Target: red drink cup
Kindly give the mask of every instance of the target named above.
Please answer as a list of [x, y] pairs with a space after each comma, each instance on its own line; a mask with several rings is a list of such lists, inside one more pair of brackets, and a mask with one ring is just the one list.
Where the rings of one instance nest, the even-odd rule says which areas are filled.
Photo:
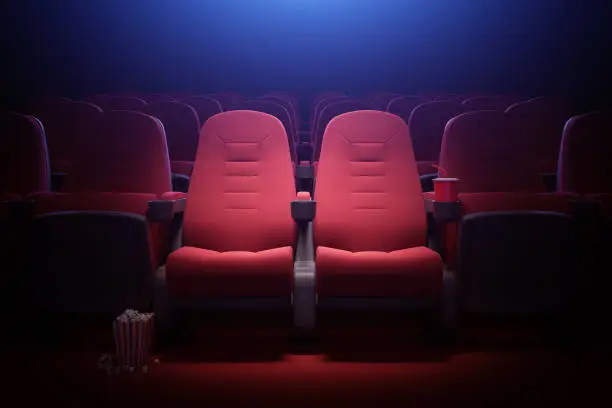
[[435, 201], [444, 202], [453, 202], [457, 201], [458, 197], [458, 186], [459, 178], [433, 178], [434, 188], [434, 197]]

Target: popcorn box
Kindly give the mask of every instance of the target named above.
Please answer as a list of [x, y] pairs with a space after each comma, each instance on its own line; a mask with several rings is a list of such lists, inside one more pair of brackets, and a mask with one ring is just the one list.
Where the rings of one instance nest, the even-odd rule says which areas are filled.
[[152, 313], [140, 313], [136, 311], [128, 309], [114, 320], [113, 324], [113, 328], [116, 350], [118, 364], [121, 369], [128, 369], [130, 370], [141, 369], [148, 364], [150, 357], [150, 349], [152, 341], [154, 320]]

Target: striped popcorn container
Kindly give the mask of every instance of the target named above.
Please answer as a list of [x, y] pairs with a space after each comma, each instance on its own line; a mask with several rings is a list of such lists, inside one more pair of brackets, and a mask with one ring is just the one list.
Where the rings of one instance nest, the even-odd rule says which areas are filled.
[[130, 370], [141, 369], [148, 364], [150, 356], [150, 347], [152, 342], [154, 321], [152, 313], [140, 313], [136, 311], [128, 309], [114, 320], [113, 324], [113, 328], [118, 364], [121, 369]]

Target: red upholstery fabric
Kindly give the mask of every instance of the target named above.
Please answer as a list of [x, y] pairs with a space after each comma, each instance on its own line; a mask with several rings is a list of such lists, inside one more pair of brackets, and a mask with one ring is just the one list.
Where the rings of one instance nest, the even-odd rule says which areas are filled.
[[463, 107], [466, 112], [470, 111], [485, 110], [496, 110], [503, 111], [507, 108], [514, 103], [518, 102], [518, 99], [515, 97], [504, 95], [492, 95], [490, 96], [477, 96], [469, 98], [463, 101], [462, 104]]
[[[295, 128], [292, 119], [292, 115], [284, 106], [271, 99], [257, 99], [246, 101], [240, 104], [238, 108], [240, 109], [257, 111], [269, 114], [279, 119], [283, 124], [288, 139], [289, 151], [292, 162], [297, 163], [297, 154], [295, 148], [297, 138]], [[278, 97], [273, 99], [278, 100]]]
[[409, 128], [414, 150], [416, 160], [420, 162], [426, 162], [437, 163], [439, 157], [445, 126], [448, 121], [463, 112], [460, 104], [450, 101], [426, 102], [417, 106], [413, 109], [407, 121]]
[[85, 102], [64, 102], [49, 104], [47, 109], [41, 110], [38, 116], [45, 128], [50, 161], [52, 171], [67, 173], [81, 171], [75, 165], [79, 162], [79, 158], [87, 151], [87, 144], [95, 131], [102, 111], [98, 106]]
[[168, 290], [172, 293], [176, 293], [182, 296], [212, 296], [229, 297], [236, 296], [287, 297], [291, 295], [293, 263], [293, 248], [288, 246], [256, 252], [237, 251], [219, 252], [205, 249], [190, 247], [183, 247], [173, 253], [167, 262], [168, 276]]
[[417, 247], [387, 252], [374, 252], [370, 251], [354, 252], [318, 246], [316, 254], [317, 268], [317, 286], [319, 296], [324, 297], [426, 297], [435, 297], [439, 295], [442, 289], [442, 269], [439, 255], [426, 247]]
[[191, 180], [189, 197], [184, 217], [184, 248], [171, 254], [167, 263], [167, 280], [171, 293], [177, 296], [207, 295], [264, 296], [289, 295], [292, 281], [292, 250], [296, 235], [295, 224], [291, 217], [290, 203], [295, 197], [295, 188], [287, 138], [282, 124], [276, 117], [260, 112], [236, 110], [219, 114], [209, 119], [202, 129], [196, 162]]
[[[431, 288], [442, 286], [442, 264], [438, 255], [423, 246], [427, 243], [426, 220], [420, 184], [407, 126], [398, 116], [378, 111], [361, 111], [342, 114], [331, 121], [325, 133], [316, 183], [317, 215], [314, 221], [315, 242], [317, 246], [317, 272], [320, 285], [318, 289], [320, 294], [344, 296], [351, 292], [357, 294], [377, 293], [375, 295], [418, 294], [428, 296], [437, 291]], [[356, 262], [369, 266], [356, 268]], [[368, 269], [369, 277], [363, 276]], [[405, 287], [397, 288], [398, 283]]]
[[411, 113], [414, 108], [424, 101], [420, 97], [416, 96], [401, 96], [391, 100], [387, 105], [385, 110], [388, 112], [400, 116], [407, 124]]
[[533, 152], [526, 146], [523, 139], [516, 136], [514, 122], [502, 112], [494, 111], [478, 111], [461, 114], [447, 123], [444, 133], [440, 155], [439, 166], [447, 171], [447, 176], [459, 178], [459, 191], [464, 193], [471, 192], [545, 192], [545, 186], [541, 178]]
[[202, 127], [209, 118], [223, 111], [221, 104], [215, 99], [210, 97], [204, 96], [194, 96], [190, 97], [184, 97], [180, 101], [193, 107], [197, 113], [199, 119], [200, 127]]
[[525, 140], [525, 146], [530, 145], [536, 156], [539, 163], [541, 173], [556, 173], [557, 165], [563, 130], [565, 123], [572, 115], [572, 109], [561, 101], [553, 98], [541, 97], [517, 103], [509, 107], [506, 112], [516, 123], [518, 127], [515, 138], [521, 138]]
[[104, 110], [119, 110], [142, 111], [148, 103], [144, 100], [136, 97], [128, 96], [116, 96], [111, 98], [107, 101], [105, 105]]
[[612, 150], [612, 121], [611, 112], [601, 111], [582, 115], [571, 118], [567, 123], [564, 129], [560, 153], [560, 158], [558, 176], [558, 186], [560, 191], [575, 192], [582, 194], [601, 193], [608, 193], [612, 192]]
[[88, 146], [92, 153], [84, 156], [79, 164], [79, 172], [70, 174], [66, 179], [63, 189], [66, 192], [103, 192], [160, 194], [172, 190], [169, 159], [164, 129], [160, 121], [150, 116], [137, 112], [121, 111], [102, 112], [97, 131], [89, 141]]
[[335, 117], [344, 113], [361, 110], [368, 109], [367, 104], [355, 99], [347, 98], [349, 99], [340, 99], [336, 101], [333, 100], [325, 105], [322, 109], [317, 124], [317, 129], [315, 133], [315, 138], [313, 142], [313, 160], [319, 160], [323, 137], [329, 122]]
[[171, 172], [174, 174], [178, 174], [182, 175], [191, 176], [193, 170], [194, 162], [192, 161], [173, 161], [170, 163], [171, 167]]
[[48, 154], [43, 125], [39, 120], [32, 117], [9, 112], [0, 112], [0, 192], [18, 195], [25, 195], [29, 193], [40, 191], [48, 191], [50, 187], [50, 176]]
[[143, 112], [159, 119], [162, 123], [165, 131], [170, 159], [173, 161], [193, 161], [195, 158], [199, 136], [200, 126], [197, 112], [189, 105], [177, 102], [158, 102], [147, 105], [143, 110]]

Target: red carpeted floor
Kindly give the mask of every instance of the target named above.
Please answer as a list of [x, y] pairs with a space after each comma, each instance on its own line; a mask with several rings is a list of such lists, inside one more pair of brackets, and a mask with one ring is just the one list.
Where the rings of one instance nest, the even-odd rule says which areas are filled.
[[278, 406], [295, 407], [348, 406], [450, 406], [480, 406], [511, 407], [526, 404], [605, 406], [610, 404], [607, 382], [611, 359], [607, 348], [575, 347], [571, 349], [548, 346], [527, 334], [515, 334], [511, 341], [506, 334], [486, 337], [483, 341], [458, 342], [453, 345], [435, 346], [414, 338], [413, 333], [392, 334], [354, 330], [328, 334], [307, 353], [293, 355], [283, 332], [266, 331], [243, 333], [239, 331], [209, 332], [188, 341], [158, 348], [160, 363], [151, 366], [147, 374], [132, 373], [110, 376], [95, 367], [101, 353], [109, 351], [107, 334], [99, 333], [51, 347], [15, 346], [3, 349], [8, 367], [3, 377], [4, 399], [15, 397], [20, 406], [43, 403], [47, 406], [75, 407], [122, 406], [139, 407], [224, 406], [233, 407]]

